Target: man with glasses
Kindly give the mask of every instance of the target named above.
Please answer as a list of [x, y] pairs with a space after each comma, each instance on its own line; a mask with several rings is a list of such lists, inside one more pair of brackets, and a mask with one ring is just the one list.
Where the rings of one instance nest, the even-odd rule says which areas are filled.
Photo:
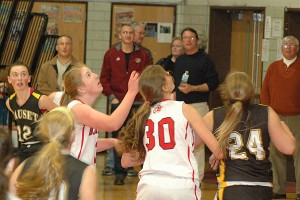
[[147, 54], [151, 62], [153, 63], [153, 59], [151, 51], [147, 48], [143, 46], [142, 45], [145, 35], [146, 36], [145, 25], [146, 24], [142, 23], [139, 22], [134, 21], [131, 23], [134, 29], [134, 33], [135, 32], [133, 41], [146, 51]]
[[[269, 67], [265, 76], [260, 97], [261, 103], [272, 107], [277, 112], [280, 117], [288, 126], [296, 139], [296, 150], [293, 156], [294, 160], [296, 183], [296, 193], [297, 195], [296, 200], [300, 200], [300, 147], [300, 92], [300, 60], [297, 56], [299, 49], [299, 40], [293, 36], [287, 36], [283, 38], [281, 48], [283, 59], [273, 62]], [[282, 154], [271, 143], [270, 148], [270, 160], [272, 164], [273, 178], [273, 199], [279, 199], [286, 198], [286, 189], [285, 182], [286, 184], [287, 165], [286, 167], [287, 160], [286, 156]]]
[[37, 89], [44, 94], [48, 95], [53, 92], [60, 91], [62, 90], [62, 74], [73, 66], [83, 66], [84, 64], [79, 62], [72, 54], [73, 46], [72, 40], [71, 36], [67, 35], [63, 35], [58, 38], [56, 47], [57, 55], [49, 61], [48, 61], [42, 65], [40, 71], [38, 75], [38, 78]]
[[[217, 88], [219, 83], [218, 74], [215, 69], [214, 62], [210, 58], [205, 52], [204, 49], [198, 49], [198, 35], [195, 29], [188, 27], [181, 32], [181, 37], [183, 46], [185, 53], [177, 58], [174, 67], [175, 90], [176, 92], [176, 100], [184, 102], [193, 106], [203, 117], [209, 110], [208, 104], [209, 92]], [[195, 150], [195, 156], [198, 163], [199, 175], [200, 184], [204, 176], [205, 162], [205, 148], [204, 144], [200, 144]], [[189, 73], [189, 78], [187, 83], [181, 83], [182, 76], [187, 70]]]
[[[140, 73], [149, 65], [152, 64], [145, 50], [138, 45], [133, 42], [134, 34], [134, 30], [132, 26], [128, 24], [123, 24], [118, 34], [120, 42], [116, 44], [108, 50], [105, 54], [104, 58], [100, 77], [100, 81], [103, 87], [103, 94], [108, 97], [111, 108], [111, 113], [118, 107], [127, 92], [128, 88], [128, 82], [130, 75], [132, 71], [136, 71]], [[121, 165], [121, 158], [118, 154], [114, 148], [114, 169], [116, 178], [114, 184], [117, 185], [124, 185], [124, 180], [127, 175], [127, 171]], [[132, 107], [131, 111], [136, 110], [142, 103], [141, 101], [142, 97], [138, 94]], [[119, 130], [112, 132], [112, 138], [118, 138], [118, 134]], [[132, 117], [130, 113], [128, 118]], [[127, 123], [125, 121], [124, 125]]]

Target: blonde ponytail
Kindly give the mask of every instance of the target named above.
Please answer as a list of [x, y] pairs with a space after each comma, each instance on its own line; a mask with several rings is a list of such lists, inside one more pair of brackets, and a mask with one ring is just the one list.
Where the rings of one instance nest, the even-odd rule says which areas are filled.
[[145, 134], [145, 128], [146, 122], [150, 116], [151, 106], [152, 106], [159, 102], [163, 99], [163, 92], [162, 88], [166, 83], [166, 76], [172, 76], [166, 72], [160, 65], [151, 65], [146, 68], [142, 73], [140, 77], [139, 84], [139, 90], [144, 100], [144, 104], [142, 105], [131, 119], [129, 123], [126, 127], [121, 130], [121, 134], [125, 135], [123, 136], [123, 142], [127, 151], [139, 151], [139, 156], [138, 161], [143, 161], [146, 155], [146, 151], [143, 143], [143, 139]]
[[71, 112], [65, 107], [58, 107], [47, 113], [40, 120], [36, 130], [36, 134], [45, 145], [33, 159], [34, 159], [28, 170], [19, 176], [16, 185], [16, 194], [22, 199], [48, 199], [50, 195], [53, 191], [55, 195], [54, 200], [58, 196], [59, 188], [64, 179], [65, 163], [64, 157], [60, 151], [64, 148], [68, 148], [74, 136], [74, 118]]
[[228, 106], [225, 118], [221, 125], [214, 131], [217, 136], [218, 146], [222, 151], [226, 159], [227, 155], [227, 148], [229, 144], [228, 141], [230, 135], [239, 122], [242, 120], [243, 110], [246, 106], [250, 105], [254, 97], [254, 87], [251, 80], [247, 74], [243, 72], [235, 72], [228, 74], [223, 84], [219, 88], [224, 104]]
[[65, 162], [63, 156], [60, 151], [61, 149], [61, 144], [54, 140], [44, 146], [37, 155], [33, 163], [25, 173], [19, 177], [16, 186], [16, 192], [17, 196], [24, 200], [29, 199], [48, 199], [52, 190], [56, 191], [54, 192], [58, 194], [59, 187], [63, 180], [64, 166]]
[[220, 126], [216, 129], [215, 133], [217, 137], [218, 142], [218, 146], [221, 150], [225, 156], [226, 159], [227, 155], [227, 151], [228, 141], [230, 135], [236, 126], [240, 121], [242, 117], [243, 109], [243, 107], [242, 102], [238, 101], [231, 105], [230, 105], [228, 109], [227, 108], [226, 116], [224, 120]]

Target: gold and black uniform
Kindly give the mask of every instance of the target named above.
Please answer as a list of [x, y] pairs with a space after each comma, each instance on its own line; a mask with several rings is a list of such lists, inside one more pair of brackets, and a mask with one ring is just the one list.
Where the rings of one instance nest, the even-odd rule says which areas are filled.
[[[257, 188], [262, 189], [262, 193], [265, 194], [264, 199], [268, 199], [268, 195], [272, 193], [272, 179], [271, 164], [269, 160], [269, 150], [270, 138], [268, 130], [268, 107], [263, 105], [252, 104], [250, 105], [244, 105], [242, 120], [238, 123], [229, 137], [229, 144], [227, 150], [227, 159], [220, 162], [218, 176], [217, 178], [219, 187], [218, 196], [219, 200], [228, 199], [234, 199], [239, 196], [233, 197], [234, 193], [240, 196], [241, 199], [258, 199], [259, 194], [257, 192]], [[214, 131], [219, 127], [224, 120], [226, 114], [227, 106], [214, 109]], [[255, 191], [246, 196], [244, 191], [245, 189], [248, 191]], [[226, 193], [227, 188], [231, 190], [230, 194]]]
[[22, 105], [18, 105], [16, 93], [12, 94], [9, 99], [9, 104], [13, 112], [14, 118], [17, 124], [17, 129], [19, 144], [19, 148], [17, 152], [21, 162], [29, 157], [39, 149], [41, 144], [40, 140], [34, 135], [34, 131], [38, 120], [42, 116], [43, 112], [39, 107], [39, 100], [42, 94], [38, 91], [33, 88], [29, 88], [31, 93], [30, 96], [26, 102]]

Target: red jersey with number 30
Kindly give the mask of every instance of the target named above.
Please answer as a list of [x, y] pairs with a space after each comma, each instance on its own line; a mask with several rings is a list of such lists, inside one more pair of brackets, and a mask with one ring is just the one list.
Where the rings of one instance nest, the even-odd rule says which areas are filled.
[[167, 101], [159, 102], [151, 108], [151, 112], [149, 118], [146, 123], [144, 139], [144, 144], [146, 151], [146, 156], [143, 168], [140, 173], [140, 176], [153, 173], [168, 175], [185, 178], [198, 179], [198, 168], [196, 160], [193, 153], [194, 149], [194, 132], [186, 118], [184, 116], [182, 110], [183, 102], [168, 100]]

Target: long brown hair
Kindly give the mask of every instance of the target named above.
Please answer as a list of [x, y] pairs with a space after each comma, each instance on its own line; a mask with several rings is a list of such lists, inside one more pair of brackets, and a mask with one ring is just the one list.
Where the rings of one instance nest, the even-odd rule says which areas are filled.
[[162, 88], [166, 83], [166, 76], [169, 75], [160, 65], [153, 65], [146, 68], [141, 74], [139, 82], [139, 91], [144, 100], [144, 102], [132, 118], [129, 123], [125, 128], [120, 131], [124, 136], [123, 141], [126, 150], [130, 152], [135, 151], [139, 151], [139, 156], [138, 161], [141, 161], [145, 159], [146, 153], [143, 143], [143, 140], [145, 132], [145, 125], [148, 118], [150, 114], [151, 106], [159, 102], [163, 99], [163, 92]]
[[216, 129], [215, 133], [217, 136], [218, 146], [222, 151], [226, 158], [227, 152], [226, 154], [228, 143], [228, 138], [231, 133], [236, 126], [241, 120], [244, 106], [250, 104], [254, 97], [254, 87], [251, 80], [247, 74], [243, 72], [234, 72], [227, 75], [227, 76], [224, 82], [220, 87], [221, 96], [224, 101], [224, 104], [228, 106], [225, 118], [221, 125]]
[[16, 185], [16, 195], [22, 199], [48, 199], [53, 190], [56, 197], [57, 197], [59, 192], [59, 188], [64, 179], [64, 159], [61, 153], [61, 148], [69, 148], [70, 143], [73, 141], [74, 133], [74, 119], [72, 114], [66, 107], [58, 107], [43, 116], [39, 122], [37, 129], [37, 136], [46, 144], [39, 152], [28, 170], [18, 178]]
[[78, 87], [82, 86], [83, 85], [81, 71], [82, 67], [78, 66], [74, 66], [64, 74], [64, 80], [63, 78], [64, 86], [64, 93], [62, 96], [60, 103], [60, 105], [65, 106], [67, 106], [72, 100], [76, 99], [76, 98], [78, 94]]

